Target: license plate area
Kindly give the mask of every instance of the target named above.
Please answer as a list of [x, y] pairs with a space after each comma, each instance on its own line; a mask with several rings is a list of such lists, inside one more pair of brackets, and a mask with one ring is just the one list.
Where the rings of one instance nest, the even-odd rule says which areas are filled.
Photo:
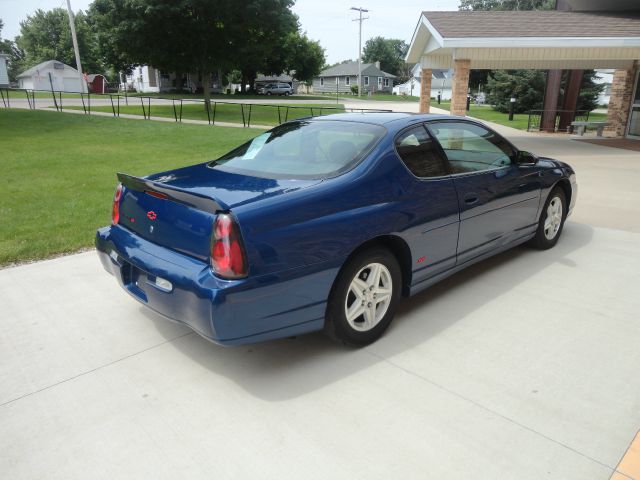
[[143, 289], [139, 286], [144, 283], [144, 279], [141, 277], [146, 277], [146, 273], [129, 262], [122, 260], [121, 275], [123, 286], [132, 294], [144, 302], [148, 302], [147, 296]]

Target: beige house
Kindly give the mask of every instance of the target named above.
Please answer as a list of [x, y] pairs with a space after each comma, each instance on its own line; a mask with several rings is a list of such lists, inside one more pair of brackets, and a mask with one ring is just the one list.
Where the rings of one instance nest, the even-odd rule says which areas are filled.
[[[625, 0], [609, 0], [606, 5], [611, 11], [483, 11], [423, 12], [420, 17], [406, 58], [406, 62], [419, 62], [422, 68], [421, 97], [420, 109], [424, 112], [429, 112], [432, 69], [453, 69], [451, 114], [465, 115], [466, 99], [469, 86], [469, 71], [473, 69], [614, 69], [614, 73], [606, 132], [610, 135], [640, 138], [640, 92], [638, 68], [640, 61], [640, 15], [626, 11], [630, 3]], [[590, 0], [565, 0], [569, 8], [598, 7]]]

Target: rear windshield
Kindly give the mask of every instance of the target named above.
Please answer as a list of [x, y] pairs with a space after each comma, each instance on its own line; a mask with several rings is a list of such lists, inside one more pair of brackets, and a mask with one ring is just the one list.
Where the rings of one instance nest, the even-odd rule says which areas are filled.
[[386, 132], [384, 127], [369, 124], [335, 121], [297, 121], [282, 125], [255, 138], [209, 164], [210, 167], [230, 172], [270, 178], [296, 178], [303, 179], [324, 178], [337, 175], [350, 169], [369, 151]]

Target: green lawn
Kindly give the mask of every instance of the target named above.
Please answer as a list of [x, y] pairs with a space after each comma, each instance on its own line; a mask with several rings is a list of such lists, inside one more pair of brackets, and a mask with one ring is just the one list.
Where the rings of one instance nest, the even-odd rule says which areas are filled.
[[[223, 94], [217, 94], [211, 93], [211, 100], [223, 100], [231, 102], [237, 100], [245, 100], [252, 99], [259, 103], [266, 99], [289, 99], [310, 101], [317, 100], [327, 100], [326, 96], [320, 95], [302, 94], [287, 96], [277, 97], [253, 94], [235, 94], [231, 95]], [[143, 93], [131, 92], [126, 95], [129, 97], [146, 97], [172, 99], [203, 99], [203, 94], [175, 93]], [[51, 98], [52, 94], [48, 91], [35, 91], [34, 95], [36, 99], [41, 98]], [[23, 91], [11, 91], [10, 98], [18, 98], [23, 99], [27, 97]], [[80, 98], [80, 93], [63, 93], [61, 98]], [[96, 94], [92, 93], [91, 98], [109, 98], [109, 94]], [[113, 92], [113, 95], [119, 95], [123, 97], [122, 102], [124, 99], [124, 92], [119, 93]], [[55, 96], [58, 97], [58, 92]]]
[[[317, 104], [302, 104], [290, 105], [282, 104], [280, 110], [280, 118], [276, 106], [257, 105], [251, 106], [250, 125], [278, 125], [282, 121], [314, 115], [333, 113], [345, 110], [342, 104], [335, 105]], [[244, 110], [245, 120], [249, 121], [249, 105], [233, 104], [219, 104], [215, 106], [216, 112], [215, 121], [243, 124], [242, 110]], [[183, 103], [182, 119], [207, 120], [208, 118], [203, 103], [193, 104]], [[170, 105], [155, 105], [151, 103], [151, 116], [174, 118], [174, 107]], [[143, 115], [142, 107], [139, 101], [135, 102], [130, 101], [128, 106], [121, 104], [119, 110], [121, 114]], [[92, 106], [90, 111], [107, 112], [112, 113], [112, 106]], [[69, 106], [64, 108], [83, 110], [82, 106]], [[213, 104], [210, 114], [213, 121]], [[179, 104], [176, 104], [176, 109], [179, 113]], [[287, 115], [287, 106], [291, 107]], [[144, 108], [148, 111], [147, 103]]]
[[[502, 125], [522, 130], [527, 130], [528, 126], [528, 114], [514, 114], [514, 121], [508, 121], [508, 114], [499, 112], [494, 110], [488, 105], [483, 105], [481, 106], [472, 104], [468, 113], [468, 116], [496, 123]], [[600, 113], [590, 113], [589, 120], [596, 121], [602, 121], [606, 120], [607, 115]], [[439, 105], [435, 102], [432, 101], [431, 106], [449, 111], [450, 109], [450, 102], [443, 102]]]
[[110, 223], [110, 212], [117, 171], [143, 175], [205, 161], [216, 157], [261, 132], [253, 129], [219, 127], [96, 117], [45, 111], [0, 109], [0, 159], [4, 197], [0, 207], [0, 265], [48, 257], [55, 254], [75, 251], [93, 245], [95, 229]]

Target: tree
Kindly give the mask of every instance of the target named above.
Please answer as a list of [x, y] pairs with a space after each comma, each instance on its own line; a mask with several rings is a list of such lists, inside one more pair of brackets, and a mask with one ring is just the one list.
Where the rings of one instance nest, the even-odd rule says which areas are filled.
[[235, 15], [233, 22], [233, 36], [236, 40], [234, 44], [234, 64], [242, 73], [242, 81], [241, 88], [243, 93], [246, 89], [246, 84], [252, 88], [258, 73], [278, 75], [287, 70], [288, 63], [286, 43], [288, 38], [298, 32], [298, 19], [291, 9], [294, 0], [246, 0], [234, 7]]
[[598, 107], [598, 99], [605, 87], [605, 84], [595, 82], [599, 78], [594, 70], [584, 70], [582, 82], [577, 104], [577, 110], [582, 110], [591, 111]]
[[506, 10], [510, 11], [517, 10], [551, 10], [555, 8], [555, 0], [460, 0], [459, 10]]
[[[77, 67], [72, 42], [68, 13], [65, 9], [57, 8], [47, 11], [39, 9], [20, 23], [20, 34], [15, 41], [17, 47], [24, 52], [23, 68], [27, 68], [48, 60], [56, 60], [72, 66]], [[86, 15], [80, 10], [75, 16], [75, 25], [83, 70], [87, 72], [98, 72], [102, 73], [104, 69], [98, 53], [96, 39], [91, 29]]]
[[408, 46], [405, 41], [398, 39], [388, 39], [378, 36], [366, 41], [363, 51], [362, 61], [366, 63], [373, 63], [379, 60], [381, 70], [399, 76], [402, 72], [402, 67], [404, 63], [404, 58], [408, 50]]
[[519, 113], [542, 108], [542, 101], [545, 84], [545, 75], [543, 71], [537, 70], [497, 70], [490, 72], [487, 83], [487, 90], [489, 91], [488, 100], [495, 110], [505, 113], [509, 111], [510, 98], [515, 96], [516, 100], [514, 107], [514, 112]]
[[319, 74], [325, 62], [325, 55], [324, 50], [317, 41], [310, 40], [306, 34], [297, 33], [290, 35], [286, 43], [287, 57], [286, 61], [288, 70], [294, 72], [293, 76], [298, 80], [309, 84], [315, 76]]
[[0, 53], [8, 54], [7, 66], [8, 74], [10, 82], [15, 82], [19, 73], [24, 70], [23, 64], [24, 58], [24, 52], [20, 49], [17, 46], [13, 41], [6, 39], [2, 39], [2, 30], [4, 25], [2, 19], [0, 19]]
[[218, 0], [214, 2], [209, 0], [95, 0], [90, 9], [90, 14], [98, 32], [99, 48], [108, 64], [119, 70], [126, 70], [137, 64], [146, 64], [170, 72], [196, 72], [202, 80], [206, 109], [210, 104], [210, 84], [213, 71], [220, 69], [227, 71], [232, 69], [233, 61], [239, 54], [236, 47], [242, 42], [236, 25], [238, 5], [231, 0]]

